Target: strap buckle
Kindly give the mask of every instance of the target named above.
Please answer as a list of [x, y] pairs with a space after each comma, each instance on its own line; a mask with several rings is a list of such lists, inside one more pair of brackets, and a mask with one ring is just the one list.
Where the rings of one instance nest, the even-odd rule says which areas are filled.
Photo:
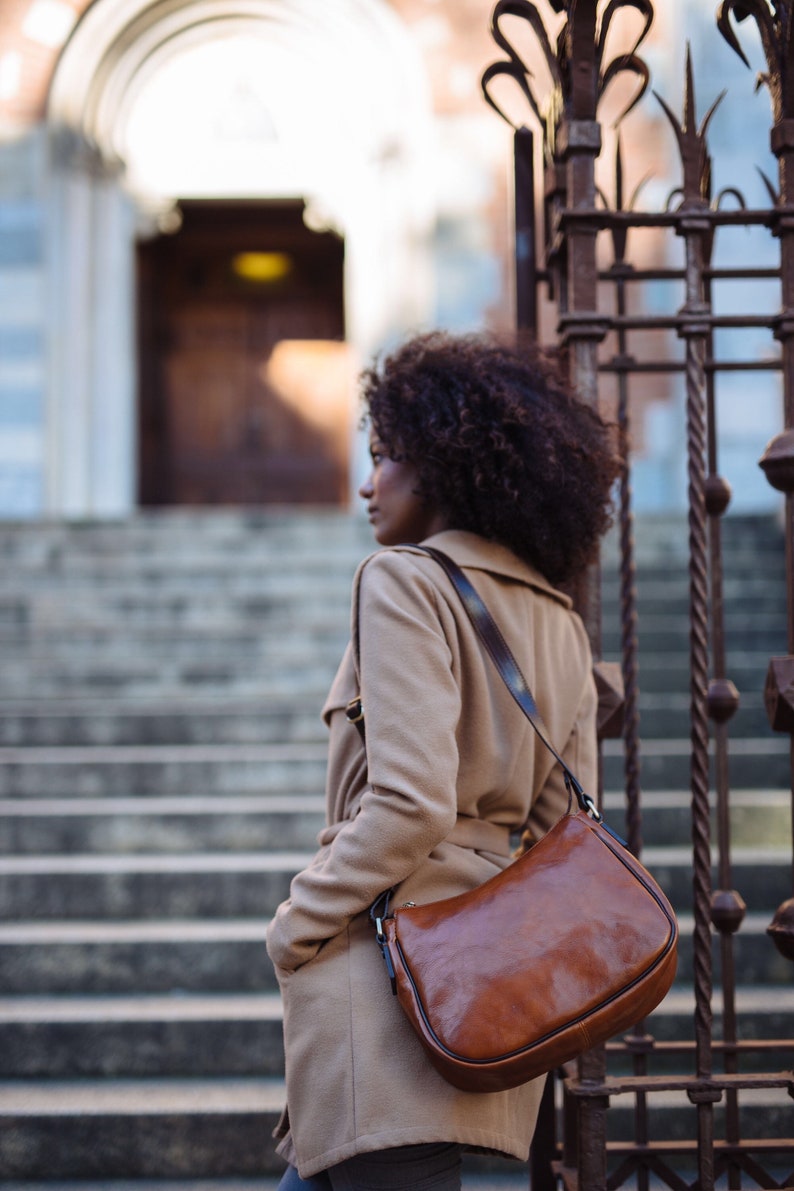
[[602, 816], [597, 808], [595, 803], [591, 796], [582, 791], [578, 799], [580, 805], [582, 809], [590, 818], [599, 823], [602, 822]]
[[389, 889], [380, 895], [372, 904], [369, 911], [369, 917], [375, 928], [376, 940], [387, 970], [393, 995], [397, 996], [397, 989], [396, 976], [383, 924], [385, 918], [390, 917], [390, 901], [393, 890]]
[[354, 724], [362, 722], [364, 718], [364, 712], [361, 697], [357, 696], [347, 704], [345, 712], [346, 717], [349, 723]]

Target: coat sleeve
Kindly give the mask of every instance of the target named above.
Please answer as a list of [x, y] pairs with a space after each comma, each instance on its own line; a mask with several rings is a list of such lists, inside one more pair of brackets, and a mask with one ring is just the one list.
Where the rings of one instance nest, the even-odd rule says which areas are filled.
[[437, 600], [437, 591], [417, 555], [402, 551], [383, 551], [364, 563], [358, 577], [358, 613], [361, 699], [364, 707], [369, 782], [357, 813], [317, 855], [311, 865], [293, 879], [289, 899], [279, 907], [267, 933], [268, 952], [276, 967], [289, 973], [313, 958], [324, 942], [338, 934], [384, 890], [406, 879], [450, 833], [456, 820], [458, 758], [456, 729], [460, 715], [460, 692]]

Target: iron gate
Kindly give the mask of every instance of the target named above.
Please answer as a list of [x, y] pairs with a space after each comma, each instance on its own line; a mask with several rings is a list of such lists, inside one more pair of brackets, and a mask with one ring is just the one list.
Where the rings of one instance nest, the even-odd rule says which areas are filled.
[[[515, 129], [516, 304], [518, 325], [537, 333], [539, 301], [545, 287], [555, 306], [556, 336], [578, 390], [594, 405], [607, 385], [613, 393], [625, 465], [620, 494], [621, 665], [596, 662], [606, 735], [617, 721], [623, 744], [629, 845], [640, 852], [642, 824], [640, 789], [636, 595], [631, 478], [631, 416], [638, 385], [650, 376], [679, 376], [685, 390], [688, 498], [690, 787], [693, 890], [694, 1018], [690, 1042], [659, 1042], [640, 1023], [629, 1036], [589, 1054], [561, 1075], [562, 1136], [553, 1142], [554, 1102], [548, 1091], [533, 1153], [533, 1191], [545, 1191], [559, 1177], [567, 1187], [593, 1191], [631, 1184], [644, 1191], [653, 1180], [679, 1191], [689, 1187], [793, 1186], [794, 1134], [743, 1140], [739, 1123], [743, 1097], [759, 1088], [794, 1096], [792, 1062], [794, 1025], [787, 1038], [750, 1042], [739, 1037], [733, 943], [746, 909], [740, 893], [732, 888], [728, 729], [740, 697], [726, 670], [721, 520], [732, 494], [719, 470], [717, 430], [721, 384], [730, 372], [774, 371], [782, 380], [784, 426], [759, 460], [770, 485], [785, 494], [785, 534], [788, 652], [770, 661], [764, 698], [772, 729], [794, 736], [794, 0], [723, 0], [714, 29], [748, 66], [741, 40], [745, 20], [756, 25], [768, 66], [761, 78], [772, 100], [771, 147], [780, 169], [777, 186], [765, 179], [770, 205], [749, 210], [738, 187], [713, 197], [707, 133], [718, 98], [698, 126], [692, 64], [687, 60], [681, 119], [658, 97], [677, 144], [682, 180], [661, 210], [647, 211], [624, 199], [624, 171], [619, 142], [614, 161], [614, 197], [610, 201], [596, 185], [596, 162], [603, 150], [599, 109], [608, 87], [622, 75], [635, 89], [623, 115], [649, 96], [650, 72], [640, 53], [654, 19], [652, 0], [544, 0], [498, 0], [491, 29], [501, 56], [483, 74], [484, 97]], [[761, 227], [780, 244], [775, 268], [715, 264], [715, 238], [733, 227]], [[775, 281], [781, 305], [774, 313], [718, 312], [713, 289], [724, 281]], [[659, 1093], [676, 1094], [692, 1107], [691, 1137], [650, 1140], [648, 1099]], [[650, 233], [678, 244], [680, 263], [633, 264], [627, 250], [636, 237]], [[774, 352], [727, 356], [717, 349], [720, 332], [764, 329]], [[599, 574], [594, 573], [577, 593], [597, 658], [601, 657]], [[628, 1141], [607, 1141], [607, 1107], [618, 1094], [633, 1103], [634, 1137]], [[767, 933], [782, 955], [794, 960], [794, 897], [780, 906]], [[517, 88], [529, 122], [541, 131], [543, 166], [534, 168], [534, 131], [506, 114], [504, 85]], [[647, 283], [662, 284], [679, 297], [668, 312], [648, 314], [635, 296]], [[629, 15], [640, 32], [620, 54], [608, 59], [606, 41]], [[536, 94], [536, 76], [523, 49], [528, 38], [553, 80], [547, 95]], [[667, 333], [679, 348], [661, 353], [648, 344], [655, 332]], [[715, 990], [722, 998], [722, 1032], [718, 1040], [712, 1027]], [[719, 964], [712, 963], [713, 933], [719, 940]], [[535, 194], [542, 194], [542, 218], [536, 219]], [[559, 25], [554, 44], [546, 26]]]

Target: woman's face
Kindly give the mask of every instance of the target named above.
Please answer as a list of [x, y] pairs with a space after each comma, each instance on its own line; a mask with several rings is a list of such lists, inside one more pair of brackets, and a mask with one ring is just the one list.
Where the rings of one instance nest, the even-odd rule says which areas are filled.
[[377, 542], [384, 546], [419, 542], [447, 527], [444, 518], [418, 494], [419, 480], [416, 468], [408, 461], [391, 458], [388, 447], [373, 432], [370, 436], [371, 473], [359, 489], [359, 495], [366, 501], [369, 518]]

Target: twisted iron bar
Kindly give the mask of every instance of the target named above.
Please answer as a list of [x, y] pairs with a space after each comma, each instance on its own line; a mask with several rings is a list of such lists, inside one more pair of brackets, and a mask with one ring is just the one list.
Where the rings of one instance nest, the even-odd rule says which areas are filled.
[[683, 171], [680, 231], [686, 242], [686, 297], [681, 313], [680, 333], [686, 340], [687, 447], [690, 598], [690, 708], [695, 957], [696, 1031], [698, 1076], [706, 1079], [711, 1074], [712, 992], [711, 943], [711, 873], [709, 783], [709, 605], [706, 494], [707, 394], [705, 362], [709, 331], [704, 272], [711, 248], [711, 226], [697, 215], [709, 206], [711, 171], [705, 132], [720, 100], [713, 103], [701, 125], [697, 126], [691, 55], [687, 49], [683, 120], [679, 122], [661, 98], [657, 96], [676, 134]]
[[[697, 1076], [704, 1081], [711, 1076], [712, 998], [711, 926], [711, 868], [709, 790], [709, 736], [707, 698], [709, 660], [708, 653], [708, 574], [705, 506], [705, 443], [706, 439], [705, 382], [705, 335], [696, 333], [688, 336], [686, 359], [690, 582], [691, 790], [693, 856], [695, 1002], [695, 1027]], [[701, 1191], [710, 1191], [714, 1183], [712, 1098], [698, 1099], [699, 1166]], [[688, 236], [687, 255], [688, 289], [700, 272], [700, 251], [699, 232]]]
[[624, 723], [623, 727], [627, 841], [632, 852], [639, 857], [642, 847], [642, 816], [640, 804], [640, 767], [638, 694], [639, 688], [637, 594], [636, 587], [636, 569], [634, 553], [634, 523], [630, 469], [628, 459], [629, 420], [628, 413], [628, 389], [625, 378], [621, 377], [618, 412], [618, 429], [623, 463], [620, 480], [620, 509], [619, 514], [621, 570], [620, 585], [621, 607], [621, 659], [624, 687]]
[[[626, 825], [627, 841], [632, 852], [639, 857], [642, 847], [642, 815], [640, 803], [640, 787], [638, 626], [633, 501], [630, 461], [629, 385], [626, 371], [622, 367], [618, 373], [618, 397], [617, 420], [620, 455], [622, 464], [619, 487], [621, 649], [621, 667], [623, 679], [623, 699], [624, 786], [626, 798]], [[626, 262], [627, 228], [615, 228], [612, 232], [614, 255], [613, 271], [616, 279], [616, 307], [618, 316], [622, 318], [626, 312], [626, 279], [632, 268]], [[615, 159], [615, 210], [632, 209], [643, 184], [638, 184], [624, 209], [623, 165], [621, 144], [618, 138]], [[626, 329], [622, 326], [617, 331], [618, 358], [625, 364], [629, 361]], [[607, 205], [606, 195], [601, 194], [602, 201]]]
[[[704, 269], [712, 248], [711, 224], [701, 216], [710, 204], [711, 166], [706, 137], [707, 128], [722, 96], [717, 97], [698, 128], [691, 57], [687, 48], [683, 120], [679, 122], [661, 98], [657, 96], [673, 128], [677, 141], [683, 170], [679, 230], [685, 241], [685, 302], [680, 314], [679, 334], [685, 339], [689, 553], [690, 677], [690, 771], [693, 859], [695, 1018], [696, 1067], [699, 1081], [709, 1081], [712, 1073], [712, 1046], [711, 863], [709, 790], [709, 564], [707, 534], [706, 467], [707, 441], [707, 388], [705, 362], [710, 330], [707, 316], [710, 312]], [[697, 1105], [699, 1191], [712, 1191], [714, 1184], [714, 1105], [722, 1095], [710, 1087], [689, 1090], [690, 1100]]]
[[695, 914], [695, 955], [696, 1033], [698, 1045], [698, 1075], [706, 1078], [711, 1072], [711, 998], [712, 986], [710, 917], [711, 887], [710, 815], [709, 800], [709, 727], [707, 701], [709, 670], [708, 634], [708, 573], [705, 504], [705, 342], [699, 336], [688, 339], [686, 359], [690, 585], [691, 776]]

